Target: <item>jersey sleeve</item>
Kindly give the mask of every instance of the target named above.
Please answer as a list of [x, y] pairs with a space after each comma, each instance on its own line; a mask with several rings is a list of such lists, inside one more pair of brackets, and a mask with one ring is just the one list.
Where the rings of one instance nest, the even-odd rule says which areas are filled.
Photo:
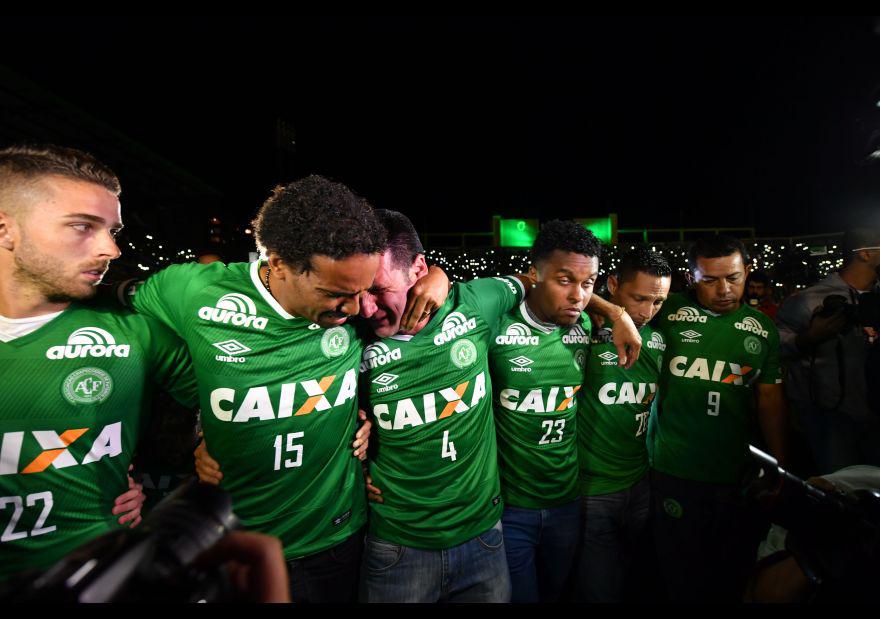
[[768, 348], [763, 364], [758, 382], [762, 384], [782, 384], [782, 368], [780, 362], [780, 338], [779, 333], [774, 324], [765, 322], [768, 333], [766, 344]]
[[139, 313], [152, 317], [179, 334], [180, 327], [183, 323], [180, 312], [185, 305], [184, 301], [189, 295], [189, 288], [195, 280], [196, 268], [203, 266], [195, 263], [190, 263], [170, 266], [145, 280], [136, 284], [133, 289], [127, 292], [127, 304]]
[[148, 357], [152, 367], [151, 375], [156, 386], [167, 392], [182, 405], [189, 408], [194, 408], [199, 402], [196, 378], [189, 352], [184, 342], [175, 335], [172, 331], [156, 321], [151, 319], [147, 319], [149, 331]]
[[492, 324], [496, 323], [501, 317], [519, 304], [525, 296], [525, 290], [521, 282], [514, 276], [503, 277], [481, 278], [462, 284], [472, 295], [482, 317]]

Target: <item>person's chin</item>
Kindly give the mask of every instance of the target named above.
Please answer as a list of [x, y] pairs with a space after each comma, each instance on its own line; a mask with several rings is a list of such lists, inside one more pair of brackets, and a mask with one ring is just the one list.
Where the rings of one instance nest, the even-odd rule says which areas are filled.
[[558, 325], [563, 326], [570, 326], [575, 325], [577, 321], [580, 314], [576, 315], [572, 315], [568, 313], [561, 313], [563, 314], [558, 314], [553, 318], [553, 322]]
[[386, 325], [374, 329], [375, 335], [380, 338], [386, 338], [397, 334], [398, 330], [395, 326]]
[[74, 289], [59, 291], [59, 296], [74, 300], [87, 300], [93, 297], [97, 294], [97, 287], [100, 282], [94, 283], [84, 283]]
[[329, 317], [323, 316], [318, 319], [317, 324], [324, 328], [328, 328], [338, 326], [345, 324], [349, 317], [348, 316], [338, 317]]
[[713, 303], [712, 309], [716, 312], [722, 314], [728, 313], [736, 309], [737, 305], [734, 300], [731, 300], [727, 302], [717, 302]]

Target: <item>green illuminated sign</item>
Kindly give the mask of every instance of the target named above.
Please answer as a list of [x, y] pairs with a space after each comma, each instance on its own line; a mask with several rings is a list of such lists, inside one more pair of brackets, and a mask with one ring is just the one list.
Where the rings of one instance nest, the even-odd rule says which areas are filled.
[[603, 218], [584, 218], [576, 219], [576, 221], [592, 232], [602, 243], [611, 244], [615, 242], [616, 230], [616, 215]]
[[501, 219], [499, 223], [500, 225], [500, 243], [502, 247], [531, 247], [539, 231], [538, 219]]

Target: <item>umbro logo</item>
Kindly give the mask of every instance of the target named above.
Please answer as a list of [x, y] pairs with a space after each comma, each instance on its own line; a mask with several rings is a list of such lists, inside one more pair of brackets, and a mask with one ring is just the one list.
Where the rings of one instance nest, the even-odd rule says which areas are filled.
[[610, 351], [606, 351], [596, 356], [602, 359], [601, 365], [605, 366], [612, 365], [617, 365], [618, 355]]
[[699, 339], [702, 335], [702, 334], [693, 330], [687, 330], [679, 333], [684, 337], [683, 342], [699, 343]]
[[372, 381], [372, 382], [381, 386], [377, 390], [378, 393], [382, 393], [394, 390], [398, 388], [398, 385], [392, 384], [400, 377], [392, 373], [383, 373]]
[[527, 367], [534, 363], [534, 361], [526, 356], [521, 355], [519, 356], [508, 360], [516, 367], [512, 367], [510, 371], [519, 372], [531, 372], [533, 368]]
[[245, 358], [237, 356], [251, 351], [252, 349], [242, 344], [236, 340], [232, 339], [221, 342], [212, 344], [227, 355], [216, 355], [215, 360], [230, 363], [245, 363]]
[[386, 386], [399, 378], [399, 376], [391, 373], [384, 373], [372, 381], [373, 382], [382, 386]]

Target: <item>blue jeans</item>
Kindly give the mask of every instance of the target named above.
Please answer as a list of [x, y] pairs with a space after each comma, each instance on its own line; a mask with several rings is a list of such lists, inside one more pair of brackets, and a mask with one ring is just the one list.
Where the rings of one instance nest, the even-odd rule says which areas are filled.
[[631, 563], [635, 548], [646, 530], [650, 507], [650, 478], [646, 475], [628, 489], [608, 494], [583, 497], [583, 529], [579, 551], [575, 593], [575, 600], [579, 602], [617, 602], [622, 601], [625, 577]]
[[564, 505], [548, 509], [531, 509], [505, 506], [502, 518], [505, 544], [512, 588], [512, 602], [553, 602], [558, 601], [573, 566], [580, 524], [580, 503], [576, 500]]
[[424, 603], [445, 602], [508, 602], [512, 593], [505, 555], [501, 521], [486, 532], [457, 546], [440, 550], [423, 550], [397, 544], [367, 535], [361, 572], [360, 601], [385, 603], [408, 602]]
[[305, 557], [287, 562], [292, 603], [324, 603], [328, 602], [349, 603], [356, 601], [358, 568], [360, 564], [363, 536], [361, 530], [340, 543], [324, 551]]

